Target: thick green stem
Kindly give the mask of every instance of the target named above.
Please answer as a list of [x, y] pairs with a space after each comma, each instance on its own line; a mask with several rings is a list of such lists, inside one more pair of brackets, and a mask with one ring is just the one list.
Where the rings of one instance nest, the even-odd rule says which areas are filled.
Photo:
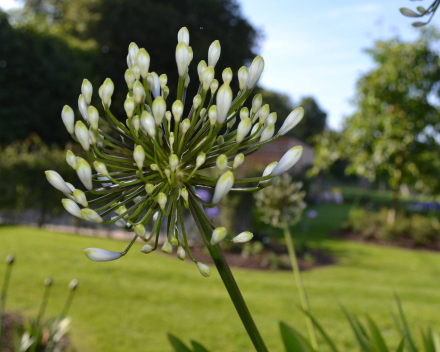
[[220, 275], [234, 305], [246, 329], [248, 334], [254, 345], [257, 352], [269, 352], [258, 330], [243, 298], [237, 284], [220, 248], [218, 245], [213, 246], [207, 245], [208, 249]]
[[6, 297], [10, 278], [12, 268], [12, 264], [8, 264], [6, 268], [3, 284], [3, 287], [1, 292], [0, 301], [0, 347], [1, 345], [2, 330], [4, 314], [6, 301]]
[[[285, 239], [293, 271], [294, 276], [300, 299], [301, 304], [304, 311], [310, 314], [310, 309], [305, 288], [302, 279], [295, 251], [288, 224], [284, 215], [285, 214], [281, 214]], [[306, 318], [306, 322], [312, 346], [316, 350], [318, 350], [318, 344], [316, 334], [312, 320], [307, 314]]]

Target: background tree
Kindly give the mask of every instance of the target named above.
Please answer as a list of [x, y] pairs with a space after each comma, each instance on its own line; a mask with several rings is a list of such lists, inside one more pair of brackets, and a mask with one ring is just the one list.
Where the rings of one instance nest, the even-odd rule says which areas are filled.
[[356, 111], [344, 123], [343, 131], [339, 134], [326, 131], [317, 140], [316, 158], [313, 170], [315, 174], [324, 169], [328, 169], [337, 159], [347, 159], [349, 163], [345, 172], [367, 178], [372, 181], [379, 177], [386, 179], [394, 192], [392, 209], [396, 208], [400, 184], [412, 185], [421, 191], [439, 192], [440, 188], [439, 178], [440, 170], [440, 156], [439, 143], [440, 122], [438, 106], [433, 98], [439, 96], [440, 64], [439, 56], [431, 46], [440, 38], [433, 29], [422, 32], [419, 39], [414, 42], [404, 42], [398, 38], [387, 41], [377, 41], [372, 49], [365, 50], [372, 58], [375, 64], [374, 68], [362, 76], [357, 83], [357, 94], [354, 100]]
[[301, 123], [296, 126], [292, 133], [301, 139], [310, 143], [314, 143], [313, 141], [313, 137], [323, 132], [326, 126], [327, 114], [319, 105], [315, 99], [311, 96], [307, 96], [301, 98], [297, 106], [302, 106], [304, 109], [304, 115], [305, 117]]

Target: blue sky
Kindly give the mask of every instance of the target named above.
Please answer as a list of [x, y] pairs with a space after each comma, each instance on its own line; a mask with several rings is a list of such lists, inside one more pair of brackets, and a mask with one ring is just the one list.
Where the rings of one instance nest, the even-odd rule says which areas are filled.
[[[261, 42], [260, 51], [266, 64], [260, 83], [267, 88], [287, 93], [297, 102], [302, 95], [313, 95], [329, 115], [328, 123], [331, 128], [340, 129], [343, 118], [353, 110], [349, 100], [354, 96], [355, 83], [358, 77], [372, 66], [371, 60], [361, 51], [365, 48], [371, 47], [375, 40], [389, 38], [398, 34], [407, 39], [414, 39], [417, 35], [417, 31], [411, 27], [411, 19], [402, 16], [398, 11], [399, 7], [406, 6], [412, 8], [419, 5], [428, 7], [432, 0], [414, 2], [407, 0], [358, 1], [348, 0], [333, 1], [317, 0], [313, 1], [283, 0], [239, 0], [242, 5], [242, 11], [251, 23], [263, 31], [265, 39]], [[0, 0], [0, 6], [5, 9], [18, 6], [16, 0]], [[433, 20], [434, 25], [439, 23], [440, 13]]]

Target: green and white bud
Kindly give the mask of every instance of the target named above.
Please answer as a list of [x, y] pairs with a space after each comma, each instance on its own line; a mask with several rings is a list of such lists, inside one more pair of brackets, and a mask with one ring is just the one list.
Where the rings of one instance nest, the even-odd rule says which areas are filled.
[[105, 176], [108, 176], [108, 171], [105, 164], [101, 162], [97, 161], [94, 161], [93, 166], [94, 164], [94, 169], [99, 173]]
[[210, 87], [211, 93], [213, 96], [216, 92], [219, 86], [219, 84], [218, 80], [214, 79], [211, 84]]
[[49, 170], [44, 172], [48, 181], [53, 187], [62, 192], [66, 194], [70, 194], [73, 192], [72, 191], [64, 180], [59, 173], [56, 172], [52, 170]]
[[150, 64], [150, 56], [147, 51], [143, 48], [141, 48], [138, 53], [137, 56], [137, 63], [139, 67], [142, 78], [145, 79], [147, 78]]
[[302, 119], [304, 115], [304, 110], [302, 107], [298, 107], [291, 112], [285, 120], [283, 124], [278, 133], [280, 136], [284, 135], [294, 128]]
[[259, 130], [260, 124], [258, 123], [254, 125], [251, 131], [251, 135], [255, 135], [253, 134], [257, 132], [258, 129], [258, 133], [252, 138], [258, 138], [262, 133], [263, 129], [262, 125], [260, 129]]
[[[123, 218], [119, 218], [121, 219], [116, 220], [114, 224], [120, 228], [125, 229], [127, 228], [127, 223]], [[113, 220], [114, 220], [118, 217], [116, 216], [115, 216], [110, 219]]]
[[193, 99], [193, 105], [195, 110], [197, 110], [200, 105], [202, 101], [202, 99], [200, 95], [198, 93]]
[[127, 86], [130, 90], [133, 88], [134, 83], [136, 79], [136, 78], [132, 70], [131, 69], [127, 69], [125, 72], [124, 76]]
[[214, 195], [212, 201], [212, 203], [217, 204], [228, 194], [232, 187], [234, 183], [234, 176], [232, 172], [230, 171], [226, 171], [218, 180], [215, 188]]
[[216, 141], [218, 145], [220, 145], [224, 144], [224, 139], [223, 135], [220, 135], [217, 139]]
[[88, 133], [89, 131], [89, 140], [90, 144], [96, 145], [98, 142], [98, 131], [93, 129], [94, 128], [90, 127]]
[[183, 42], [187, 45], [189, 45], [189, 32], [187, 28], [185, 27], [183, 27], [179, 30], [178, 35], [178, 44], [179, 42]]
[[85, 187], [89, 190], [93, 189], [92, 176], [92, 171], [90, 165], [85, 159], [77, 157], [77, 166], [76, 171], [79, 178]]
[[190, 78], [188, 74], [187, 74], [185, 78], [185, 80], [184, 87], [186, 88], [188, 87], [190, 82]]
[[73, 192], [73, 196], [78, 204], [80, 204], [85, 207], [88, 207], [88, 204], [87, 199], [85, 194], [82, 190], [78, 189], [75, 189]]
[[225, 227], [217, 227], [217, 228], [213, 230], [210, 243], [212, 245], [214, 245], [220, 242], [226, 237], [227, 233], [227, 231]]
[[164, 243], [161, 249], [161, 251], [165, 253], [170, 254], [172, 253], [172, 247], [171, 243], [167, 241], [167, 242]]
[[211, 126], [214, 126], [216, 124], [217, 120], [217, 107], [216, 105], [212, 105], [209, 109], [208, 111], [208, 115]]
[[78, 107], [82, 116], [85, 121], [88, 121], [88, 106], [84, 97], [82, 94], [80, 94], [78, 100]]
[[252, 113], [255, 114], [260, 108], [262, 104], [262, 95], [260, 94], [256, 94], [258, 95], [255, 95], [252, 101]]
[[264, 124], [267, 118], [268, 117], [270, 112], [270, 108], [268, 104], [265, 104], [259, 109], [258, 114], [259, 118], [259, 122], [260, 124]]
[[137, 131], [138, 131], [140, 127], [141, 122], [140, 119], [138, 115], [137, 115], [133, 117], [132, 121], [132, 125], [136, 132]]
[[62, 110], [61, 116], [62, 118], [62, 120], [69, 134], [73, 134], [74, 132], [74, 113], [70, 106], [66, 105], [65, 105]]
[[176, 170], [179, 163], [179, 159], [177, 155], [175, 154], [171, 154], [169, 157], [169, 163], [171, 171], [175, 171]]
[[182, 188], [180, 194], [184, 200], [185, 205], [187, 208], [188, 204], [188, 192], [186, 188]]
[[[279, 163], [275, 161], [266, 166], [266, 167], [262, 175], [262, 177], [265, 177], [270, 175], [277, 165]], [[275, 182], [276, 178], [277, 177], [273, 177], [273, 178], [268, 180], [262, 181], [259, 182], [258, 187], [267, 187], [271, 185]]]
[[103, 104], [107, 106], [108, 105], [110, 104], [112, 95], [113, 95], [114, 89], [114, 85], [111, 79], [109, 78], [107, 78], [104, 82], [102, 92], [102, 98]]
[[233, 76], [233, 72], [232, 72], [231, 68], [225, 68], [222, 73], [222, 77], [224, 84], [228, 84], [229, 85], [232, 80]]
[[245, 118], [249, 117], [249, 109], [247, 107], [243, 107], [240, 111], [240, 119], [243, 120], [241, 119]]
[[145, 185], [145, 189], [148, 195], [151, 196], [155, 188], [154, 184], [149, 183]]
[[101, 216], [95, 211], [89, 208], [83, 208], [81, 211], [81, 217], [85, 220], [92, 222], [99, 223], [103, 222], [103, 220]]
[[165, 100], [166, 100], [169, 95], [170, 92], [168, 86], [165, 86], [162, 92], [162, 95]]
[[75, 135], [84, 150], [88, 151], [90, 147], [89, 137], [89, 133], [87, 128], [85, 124], [81, 121], [77, 121], [75, 125]]
[[191, 124], [189, 119], [184, 119], [182, 122], [181, 127], [183, 135], [184, 134], [186, 134], [186, 133], [190, 127]]
[[76, 170], [77, 162], [75, 154], [71, 151], [69, 149], [66, 153], [66, 162], [75, 170]]
[[236, 155], [233, 162], [233, 166], [232, 169], [234, 170], [236, 169], [243, 164], [245, 157], [243, 153], [241, 153]]
[[239, 89], [242, 91], [246, 89], [246, 84], [249, 76], [249, 72], [247, 68], [247, 67], [244, 66], [239, 69], [238, 73]]
[[142, 129], [146, 131], [151, 138], [155, 138], [156, 134], [156, 126], [155, 121], [152, 115], [146, 111], [145, 110], [142, 112], [141, 119], [141, 123]]
[[63, 206], [67, 212], [76, 217], [81, 218], [81, 210], [77, 204], [77, 203], [70, 199], [64, 198], [62, 201]]
[[201, 60], [198, 65], [197, 68], [197, 70], [200, 82], [202, 83], [203, 79], [203, 74], [207, 66], [206, 62], [203, 60]]
[[136, 80], [140, 80], [141, 76], [141, 72], [139, 67], [137, 63], [135, 63], [132, 68], [132, 70], [135, 76]]
[[159, 169], [158, 165], [156, 164], [150, 164], [150, 168], [154, 171], [158, 171]]
[[265, 122], [265, 126], [275, 125], [275, 124], [277, 120], [277, 113], [275, 112], [271, 112], [273, 113], [270, 113]]
[[206, 108], [202, 108], [200, 113], [200, 117], [203, 119], [205, 118], [207, 111], [207, 109]]
[[274, 134], [275, 130], [275, 126], [274, 125], [270, 125], [266, 127], [262, 130], [261, 138], [260, 136], [260, 142], [263, 142], [269, 140]]
[[190, 51], [187, 44], [184, 43], [186, 42], [179, 42], [176, 48], [176, 54], [175, 54], [178, 71], [180, 77], [184, 77], [186, 75], [187, 71], [190, 61]]
[[99, 113], [97, 109], [93, 106], [91, 104], [88, 108], [88, 121], [90, 124], [92, 129], [97, 130], [99, 125]]
[[168, 110], [167, 112], [166, 110], [165, 117], [169, 124], [171, 123], [171, 121], [172, 115], [170, 111]]
[[221, 49], [220, 42], [217, 40], [210, 45], [208, 52], [208, 66], [216, 67], [215, 66], [219, 59], [221, 53]]
[[133, 115], [135, 108], [135, 102], [133, 98], [132, 97], [128, 97], [125, 101], [124, 104], [124, 108], [128, 118], [131, 118]]
[[172, 108], [172, 112], [175, 122], [178, 123], [180, 122], [180, 119], [183, 113], [184, 106], [180, 100], [177, 100], [173, 103]]
[[257, 56], [253, 61], [251, 65], [249, 70], [249, 74], [246, 86], [247, 89], [253, 89], [257, 83], [259, 79], [264, 68], [264, 61], [262, 57], [261, 56]]
[[233, 242], [236, 243], [244, 243], [249, 241], [253, 238], [253, 234], [251, 232], [247, 231], [241, 233], [232, 239]]
[[250, 118], [243, 118], [240, 122], [237, 128], [236, 142], [237, 144], [241, 143], [246, 136], [247, 136], [250, 131], [252, 127], [252, 122]]
[[154, 98], [158, 98], [156, 97], [160, 96], [160, 84], [159, 77], [156, 72], [151, 72], [151, 77], [153, 78], [152, 89], [150, 89], [152, 93]]
[[199, 154], [196, 159], [196, 167], [198, 168], [204, 164], [206, 159], [206, 154], [202, 152], [200, 153]]
[[145, 158], [145, 151], [141, 145], [139, 145], [134, 149], [133, 153], [133, 157], [137, 166], [139, 170], [142, 170], [144, 164]]
[[173, 247], [175, 247], [179, 245], [179, 242], [176, 236], [172, 236], [170, 239], [170, 242]]
[[81, 86], [81, 92], [84, 97], [87, 104], [89, 105], [91, 102], [91, 101], [93, 90], [92, 84], [86, 79], [84, 79]]
[[152, 108], [152, 112], [155, 120], [156, 126], [158, 126], [162, 123], [166, 110], [166, 104], [164, 99], [160, 96], [153, 101]]
[[163, 74], [159, 76], [159, 80], [160, 86], [162, 90], [166, 87], [167, 83], [167, 75], [165, 74]]
[[235, 124], [237, 120], [235, 116], [234, 118], [230, 120], [227, 124], [227, 129], [231, 130]]
[[141, 224], [139, 224], [135, 226], [134, 231], [136, 235], [142, 238], [145, 238], [146, 232], [145, 226]]
[[88, 248], [84, 250], [85, 255], [91, 260], [93, 261], [100, 262], [112, 261], [120, 258], [123, 255], [119, 252], [113, 252], [98, 248]]
[[202, 77], [203, 89], [204, 91], [208, 91], [209, 90], [214, 79], [215, 73], [214, 67], [210, 66], [208, 66], [204, 71]]
[[74, 279], [72, 280], [71, 281], [68, 286], [69, 290], [73, 291], [76, 290], [77, 286], [78, 288], [78, 280]]
[[174, 133], [175, 132], [170, 132], [169, 136], [169, 140], [170, 148], [173, 149], [173, 145], [175, 140]]
[[197, 265], [200, 272], [202, 276], [206, 277], [210, 277], [211, 275], [211, 271], [209, 267], [207, 265], [200, 262], [197, 262]]
[[130, 43], [128, 50], [129, 57], [132, 64], [133, 66], [137, 61], [137, 57], [139, 50], [139, 48], [136, 43], [132, 42], [133, 43]]
[[178, 259], [182, 260], [183, 261], [184, 261], [186, 257], [186, 254], [185, 249], [181, 246], [179, 246], [177, 250], [177, 255]]
[[226, 155], [222, 154], [218, 156], [216, 160], [216, 165], [219, 171], [222, 172], [226, 171], [228, 164], [228, 158]]
[[217, 93], [216, 99], [217, 111], [217, 119], [219, 124], [223, 124], [225, 122], [227, 115], [228, 117], [228, 112], [231, 105], [232, 99], [232, 91], [229, 85], [227, 84], [223, 84], [219, 89]]
[[163, 210], [164, 212], [167, 201], [167, 196], [162, 192], [158, 193], [157, 202], [162, 210]]
[[151, 253], [153, 251], [153, 247], [150, 245], [148, 244], [146, 244], [141, 248], [141, 252], [147, 254]]
[[141, 104], [144, 102], [146, 95], [144, 88], [141, 82], [137, 80], [136, 80], [133, 86], [133, 97], [136, 103], [137, 104]]
[[285, 153], [278, 163], [278, 164], [275, 168], [272, 173], [275, 176], [281, 175], [283, 173], [287, 171], [296, 164], [296, 163], [300, 158], [302, 154], [303, 150], [302, 146], [295, 146]]

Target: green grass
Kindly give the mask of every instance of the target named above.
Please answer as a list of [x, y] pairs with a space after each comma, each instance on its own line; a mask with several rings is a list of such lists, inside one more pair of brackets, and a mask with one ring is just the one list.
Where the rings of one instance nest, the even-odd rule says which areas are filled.
[[[120, 260], [108, 263], [96, 263], [87, 259], [81, 251], [88, 247], [98, 247], [120, 251], [126, 244], [108, 239], [83, 237], [23, 227], [0, 227], [0, 258], [14, 252], [18, 258], [12, 276], [7, 306], [10, 310], [30, 316], [35, 315], [43, 288], [44, 277], [53, 276], [55, 284], [52, 299], [48, 308], [50, 314], [54, 315], [61, 309], [70, 279], [77, 278], [81, 283], [71, 311], [73, 322], [72, 339], [76, 348], [81, 352], [102, 351], [151, 351], [158, 352], [171, 350], [166, 339], [167, 330], [187, 341], [191, 338], [199, 341], [213, 351], [253, 351], [250, 342], [215, 270], [211, 278], [202, 278], [194, 264], [180, 262], [177, 258], [160, 254], [143, 255], [139, 252], [141, 244], [136, 244], [128, 255]], [[337, 303], [343, 303], [349, 311], [359, 314], [367, 312], [385, 329], [385, 335], [396, 345], [399, 336], [394, 332], [390, 309], [394, 308], [393, 290], [399, 293], [411, 327], [431, 325], [439, 331], [438, 308], [440, 304], [440, 254], [361, 244], [328, 238], [326, 234], [337, 227], [347, 214], [348, 207], [331, 205], [318, 207], [318, 219], [306, 219], [308, 227], [304, 235], [310, 238], [312, 245], [327, 249], [336, 256], [339, 264], [308, 271], [303, 274], [313, 312], [334, 339], [348, 350], [355, 346], [352, 333]], [[244, 296], [271, 351], [283, 351], [277, 322], [281, 320], [306, 333], [303, 316], [297, 308], [298, 300], [292, 274], [288, 272], [265, 272], [233, 269]], [[4, 265], [0, 265], [0, 275], [4, 274]]]

